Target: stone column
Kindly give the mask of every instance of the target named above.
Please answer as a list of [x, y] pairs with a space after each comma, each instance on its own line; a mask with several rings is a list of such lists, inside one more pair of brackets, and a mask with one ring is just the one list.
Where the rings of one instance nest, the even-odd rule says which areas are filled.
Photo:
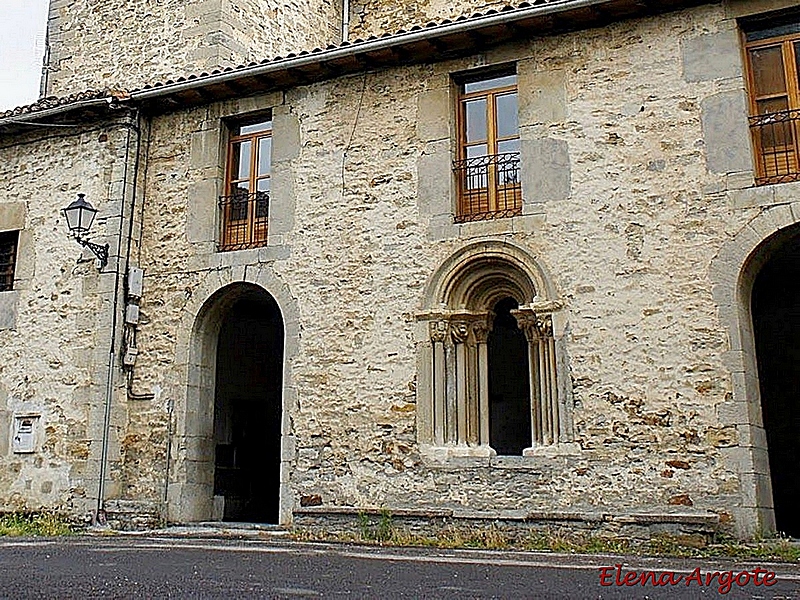
[[539, 331], [540, 339], [539, 343], [541, 364], [543, 365], [541, 372], [541, 389], [543, 417], [543, 425], [542, 438], [544, 444], [549, 445], [558, 442], [558, 410], [555, 365], [555, 357], [552, 332], [552, 319], [548, 316], [537, 318], [537, 327]]
[[431, 371], [430, 414], [433, 422], [430, 428], [430, 443], [438, 447], [462, 447], [455, 453], [472, 452], [470, 449], [488, 445], [489, 429], [488, 418], [488, 354], [487, 341], [490, 324], [489, 313], [474, 313], [470, 311], [454, 312], [449, 311], [428, 316], [428, 331], [431, 343], [430, 367]]
[[529, 344], [529, 367], [531, 402], [531, 415], [532, 447], [557, 443], [560, 439], [560, 415], [556, 377], [556, 360], [551, 315], [538, 315], [530, 309], [520, 309], [513, 312], [519, 326], [524, 332]]
[[479, 443], [479, 430], [480, 426], [479, 417], [479, 376], [478, 349], [475, 332], [476, 324], [472, 322], [469, 334], [465, 342], [467, 359], [467, 372], [466, 417], [467, 423], [465, 440], [469, 446], [477, 446]]
[[458, 403], [458, 392], [457, 355], [456, 345], [452, 337], [452, 326], [448, 323], [448, 334], [446, 338], [444, 346], [445, 352], [445, 377], [444, 412], [444, 445], [455, 445], [458, 440], [458, 427], [457, 423]]
[[445, 342], [448, 330], [448, 325], [446, 321], [441, 320], [429, 322], [429, 330], [432, 347], [432, 374], [431, 378], [432, 392], [431, 398], [432, 404], [431, 414], [433, 419], [433, 443], [438, 446], [444, 445], [446, 430], [445, 412], [446, 402], [446, 390], [447, 380], [446, 375]]
[[542, 433], [542, 416], [543, 412], [540, 383], [542, 363], [540, 353], [540, 340], [535, 315], [522, 313], [514, 315], [528, 342], [529, 378], [529, 387], [531, 399], [531, 426], [532, 448], [543, 444]]
[[478, 444], [489, 446], [489, 396], [488, 373], [488, 339], [491, 317], [487, 317], [486, 321], [477, 321], [473, 329], [477, 350], [477, 383], [476, 424], [478, 424]]
[[469, 321], [459, 319], [451, 322], [451, 335], [455, 348], [456, 408], [456, 423], [457, 443], [462, 444], [467, 441], [467, 408], [469, 392], [469, 363], [466, 343], [470, 333]]

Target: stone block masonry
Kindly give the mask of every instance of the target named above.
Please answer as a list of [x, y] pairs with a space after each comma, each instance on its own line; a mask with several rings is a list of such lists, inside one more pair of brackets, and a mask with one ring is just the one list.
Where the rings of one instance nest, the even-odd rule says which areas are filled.
[[341, 20], [340, 0], [294, 0], [287, 2], [272, 0], [203, 0], [188, 3], [181, 0], [164, 0], [155, 4], [147, 0], [119, 3], [108, 0], [51, 0], [48, 28], [49, 53], [45, 70], [43, 90], [45, 96], [62, 96], [91, 89], [132, 90], [157, 82], [266, 59], [340, 42]]
[[[625, 20], [597, 29], [513, 42], [463, 58], [429, 64], [388, 67], [253, 96], [144, 116], [147, 143], [140, 170], [141, 243], [134, 249], [145, 274], [132, 385], [141, 395], [115, 391], [109, 491], [116, 511], [135, 510], [177, 519], [210, 515], [214, 440], [197, 432], [213, 426], [214, 335], [225, 306], [216, 302], [235, 284], [259, 285], [280, 307], [285, 333], [279, 481], [281, 522], [350, 519], [361, 510], [489, 521], [569, 523], [641, 531], [726, 528], [744, 537], [769, 529], [768, 461], [757, 406], [757, 383], [738, 318], [748, 314], [737, 288], [747, 257], [766, 237], [800, 220], [797, 183], [754, 189], [739, 48], [728, 5], [709, 4], [656, 17]], [[97, 477], [100, 355], [110, 324], [86, 317], [86, 305], [100, 311], [112, 286], [87, 263], [67, 260], [73, 247], [57, 233], [55, 208], [31, 200], [81, 192], [108, 203], [106, 226], [113, 230], [124, 140], [117, 129], [2, 141], [0, 215], [22, 220], [26, 242], [13, 326], [0, 331], [0, 429], [19, 411], [38, 411], [44, 424], [41, 453], [33, 456], [0, 455], [0, 508], [45, 506], [85, 512]], [[560, 401], [569, 401], [571, 435], [520, 457], [435, 452], [420, 443], [420, 431], [433, 431], [424, 401], [433, 383], [422, 365], [432, 342], [419, 318], [431, 280], [454, 256], [480, 245], [516, 249], [541, 267], [559, 337], [555, 355]], [[54, 2], [52, 28], [65, 38], [51, 65], [53, 90], [102, 85], [135, 86], [194, 64], [199, 51], [269, 52], [267, 34], [286, 6], [268, 19], [254, 18], [256, 6], [204, 2], [185, 6], [165, 0], [155, 15], [136, 2], [123, 8], [158, 43], [144, 48], [121, 20], [109, 34], [120, 38], [118, 63], [91, 34], [93, 19], [111, 20], [110, 5]], [[523, 214], [514, 218], [454, 224], [455, 86], [451, 75], [516, 64], [519, 80]], [[217, 253], [217, 195], [223, 187], [228, 127], [271, 112], [274, 139], [268, 244], [261, 248]], [[409, 4], [351, 2], [354, 37], [396, 25], [495, 6], [491, 3], [439, 3], [432, 1]], [[332, 5], [296, 5], [318, 37], [296, 41], [316, 45], [331, 37]], [[191, 30], [207, 19], [215, 41], [206, 47]], [[716, 51], [712, 69], [701, 57], [711, 49]], [[235, 12], [238, 25], [218, 25]]]
[[[720, 450], [730, 443], [731, 426], [719, 420], [716, 408], [729, 399], [733, 382], [721, 357], [728, 342], [709, 289], [708, 266], [728, 237], [756, 214], [753, 210], [731, 211], [726, 203], [701, 191], [718, 180], [716, 161], [704, 152], [703, 106], [718, 93], [718, 81], [687, 81], [682, 66], [686, 49], [705, 45], [688, 41], [720, 27], [725, 19], [719, 7], [706, 7], [589, 31], [520, 43], [474, 58], [427, 66], [396, 68], [289, 90], [279, 105], [263, 104], [292, 123], [291, 150], [281, 149], [281, 181], [293, 191], [291, 201], [278, 193], [286, 254], [251, 267], [270, 270], [297, 301], [301, 331], [298, 352], [285, 368], [297, 401], [289, 414], [296, 451], [289, 463], [288, 482], [294, 498], [317, 496], [330, 506], [405, 508], [440, 507], [478, 511], [627, 508], [630, 512], [668, 513], [677, 509], [720, 515], [731, 513], [742, 493], [736, 472]], [[544, 456], [432, 462], [421, 454], [416, 442], [417, 356], [424, 341], [414, 337], [415, 318], [426, 282], [446, 258], [472, 240], [486, 235], [525, 247], [547, 266], [566, 305], [568, 371], [574, 397], [576, 450]], [[528, 70], [553, 72], [553, 94], [563, 99], [540, 115], [527, 111], [523, 163], [535, 171], [544, 163], [556, 178], [524, 184], [541, 217], [536, 227], [512, 228], [511, 221], [477, 224], [437, 238], [429, 233], [429, 193], [446, 193], [421, 175], [423, 149], [441, 137], [452, 152], [448, 129], [436, 126], [438, 109], [446, 121], [452, 96], [441, 92], [437, 73], [460, 72], [494, 62], [496, 57], [525, 59]], [[170, 359], [177, 353], [175, 331], [198, 289], [213, 289], [244, 276], [186, 236], [187, 190], [202, 173], [202, 164], [191, 170], [191, 140], [204, 111], [196, 110], [154, 120], [145, 217], [144, 263], [157, 266], [148, 270], [139, 371], [146, 387], [158, 387], [179, 399], [185, 397], [184, 371]], [[145, 409], [130, 425], [140, 431], [151, 424], [155, 414]], [[231, 120], [241, 113], [234, 102], [211, 111]], [[143, 441], [135, 450], [145, 457], [159, 450]], [[672, 470], [668, 461], [683, 461], [689, 468]], [[185, 269], [186, 264], [207, 264], [207, 269]], [[136, 470], [137, 480], [151, 476]]]
[[65, 131], [43, 131], [0, 141], [0, 176], [7, 184], [0, 196], [0, 230], [20, 229], [14, 292], [3, 292], [2, 320], [7, 326], [0, 329], [0, 430], [7, 436], [17, 415], [35, 415], [35, 452], [27, 454], [13, 453], [5, 442], [0, 448], [0, 511], [48, 509], [84, 516], [91, 513], [97, 493], [98, 464], [101, 434], [102, 371], [107, 362], [110, 326], [109, 284], [113, 287], [113, 273], [99, 273], [94, 263], [69, 236], [60, 210], [75, 198], [76, 192], [83, 192], [100, 211], [95, 230], [97, 242], [116, 240], [114, 228], [105, 226], [117, 198], [112, 193], [112, 182], [122, 170], [127, 131], [112, 122]]

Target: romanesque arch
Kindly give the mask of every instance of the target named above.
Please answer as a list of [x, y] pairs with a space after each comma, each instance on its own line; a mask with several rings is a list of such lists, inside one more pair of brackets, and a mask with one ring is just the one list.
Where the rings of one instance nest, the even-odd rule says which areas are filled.
[[[504, 241], [484, 240], [464, 247], [446, 260], [431, 279], [426, 289], [424, 307], [418, 318], [427, 325], [428, 341], [424, 345], [421, 368], [423, 385], [420, 390], [419, 433], [421, 446], [446, 456], [490, 456], [499, 451], [504, 454], [532, 454], [537, 448], [572, 441], [572, 420], [564, 378], [565, 356], [562, 337], [563, 303], [557, 298], [555, 287], [540, 263], [521, 247]], [[497, 424], [503, 415], [520, 415], [505, 420], [522, 428], [512, 431]]]
[[729, 349], [724, 358], [732, 374], [733, 392], [731, 400], [720, 406], [719, 415], [723, 424], [737, 426], [739, 445], [735, 454], [728, 452], [729, 468], [737, 472], [740, 483], [741, 504], [736, 511], [737, 533], [748, 537], [774, 532], [776, 527], [767, 438], [763, 420], [763, 412], [752, 310], [752, 295], [755, 282], [764, 265], [789, 241], [800, 237], [800, 220], [794, 216], [800, 214], [800, 203], [775, 205], [764, 210], [737, 233], [720, 251], [712, 262], [710, 269], [713, 296], [719, 308], [720, 319], [728, 334]]
[[287, 449], [293, 448], [290, 414], [294, 405], [294, 394], [290, 384], [291, 375], [286, 366], [296, 353], [298, 326], [296, 305], [287, 288], [267, 266], [238, 272], [234, 269], [209, 274], [207, 279], [191, 291], [178, 330], [176, 367], [185, 374], [183, 393], [175, 389], [174, 432], [171, 445], [168, 494], [168, 519], [173, 522], [209, 521], [214, 514], [215, 462], [215, 403], [217, 392], [217, 359], [220, 334], [232, 309], [250, 301], [267, 306], [272, 302], [283, 331], [280, 342], [282, 359], [275, 393], [280, 403], [278, 434], [279, 465], [274, 474], [278, 496], [276, 504], [276, 518], [256, 519], [270, 522], [291, 523], [293, 499], [286, 475], [289, 471], [286, 464], [294, 459]]

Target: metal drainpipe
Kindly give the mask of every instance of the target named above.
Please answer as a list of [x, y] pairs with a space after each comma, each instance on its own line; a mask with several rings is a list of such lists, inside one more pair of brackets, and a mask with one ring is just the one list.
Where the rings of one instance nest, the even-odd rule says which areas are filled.
[[[102, 525], [106, 524], [105, 498], [105, 487], [108, 457], [111, 413], [116, 357], [118, 312], [122, 272], [120, 268], [123, 237], [122, 221], [119, 228], [117, 245], [118, 253], [116, 263], [114, 296], [112, 306], [112, 318], [111, 339], [108, 357], [101, 456], [97, 503], [95, 518], [95, 523]], [[131, 198], [131, 203], [135, 207], [136, 182], [138, 178], [139, 158], [141, 142], [141, 132], [138, 125], [139, 115], [138, 107], [134, 113], [130, 123], [123, 125], [127, 128], [126, 145], [123, 172], [123, 200], [120, 212], [120, 217], [124, 218], [124, 210], [130, 160], [130, 147], [132, 130], [136, 132], [136, 153], [133, 169], [133, 182]], [[129, 224], [128, 241], [125, 248], [125, 272], [127, 272], [130, 256], [130, 239], [133, 225], [132, 220]], [[133, 215], [133, 207], [130, 214]]]
[[350, 10], [350, 4], [349, 0], [343, 0], [342, 7], [342, 42], [347, 42], [349, 38]]

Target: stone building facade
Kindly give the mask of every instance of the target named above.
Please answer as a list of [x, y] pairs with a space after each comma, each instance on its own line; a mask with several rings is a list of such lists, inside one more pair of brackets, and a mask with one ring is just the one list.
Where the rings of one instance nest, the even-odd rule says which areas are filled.
[[[800, 207], [791, 135], [782, 130], [782, 161], [771, 172], [763, 159], [779, 135], [757, 120], [759, 40], [793, 41], [795, 0], [696, 2], [559, 1], [514, 5], [472, 0], [396, 4], [385, 2], [127, 2], [123, 16], [107, 1], [52, 0], [45, 88], [52, 98], [0, 115], [0, 233], [13, 243], [12, 284], [0, 294], [0, 509], [51, 509], [126, 522], [243, 519], [287, 524], [382, 509], [411, 518], [461, 518], [613, 530], [724, 530], [743, 537], [797, 528], [784, 506], [795, 490], [784, 475], [799, 446], [781, 424], [793, 419], [790, 394], [774, 394], [775, 387], [792, 388], [792, 374], [767, 351], [798, 325], [790, 307], [769, 306], [767, 298], [797, 293], [765, 282], [769, 271], [791, 273]], [[79, 192], [99, 210], [91, 238], [110, 247], [103, 269], [70, 239], [60, 210]], [[508, 143], [510, 162], [470, 163], [469, 103], [492, 98], [486, 146]], [[504, 213], [463, 208], [467, 195], [514, 204]], [[509, 113], [497, 99], [512, 95], [517, 104]]]

